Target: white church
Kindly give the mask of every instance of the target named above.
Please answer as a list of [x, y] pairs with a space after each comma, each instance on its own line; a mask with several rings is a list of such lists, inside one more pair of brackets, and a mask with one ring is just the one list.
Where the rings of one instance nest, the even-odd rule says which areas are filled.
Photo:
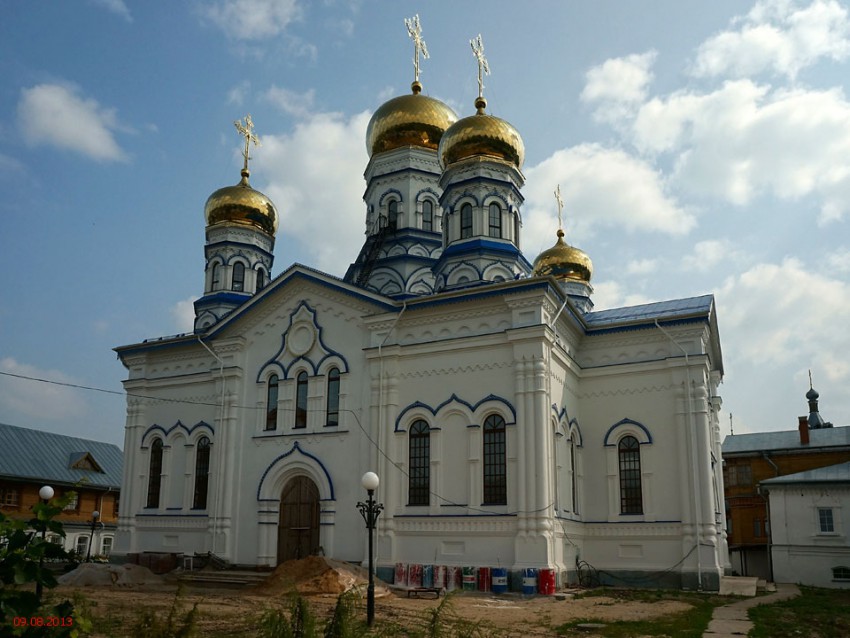
[[[241, 182], [214, 192], [206, 202], [205, 278], [192, 333], [147, 340], [115, 349], [128, 372], [123, 487], [116, 552], [212, 553], [234, 565], [267, 567], [315, 553], [353, 562], [366, 561], [367, 531], [356, 504], [367, 496], [359, 479], [369, 470], [381, 478], [375, 497], [385, 506], [376, 528], [375, 559], [379, 575], [391, 579], [395, 564], [504, 567], [515, 574], [528, 568], [555, 570], [562, 582], [575, 582], [584, 569], [606, 584], [716, 590], [727, 563], [717, 392], [723, 370], [714, 299], [711, 295], [594, 312], [591, 261], [584, 252], [566, 243], [559, 228], [555, 244], [530, 262], [521, 250], [524, 146], [517, 129], [489, 113], [480, 90], [473, 114], [459, 119], [449, 106], [424, 94], [418, 78], [422, 44], [416, 24], [413, 92], [387, 101], [374, 113], [367, 131], [365, 241], [342, 279], [298, 263], [272, 275], [278, 214], [272, 201], [249, 184], [248, 149], [254, 138], [251, 119], [236, 124], [246, 141]], [[486, 63], [478, 41], [479, 82]]]

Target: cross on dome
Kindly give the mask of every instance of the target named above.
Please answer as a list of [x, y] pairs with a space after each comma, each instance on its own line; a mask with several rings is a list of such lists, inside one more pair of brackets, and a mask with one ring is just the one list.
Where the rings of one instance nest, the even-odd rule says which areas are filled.
[[563, 226], [562, 221], [562, 211], [564, 206], [564, 202], [561, 196], [560, 189], [560, 185], [558, 184], [554, 192], [558, 208], [558, 221], [559, 229], [562, 229]]
[[411, 18], [406, 18], [404, 22], [407, 28], [409, 37], [413, 40], [414, 46], [414, 56], [413, 60], [414, 66], [414, 81], [419, 83], [420, 67], [420, 53], [423, 59], [429, 59], [429, 55], [426, 44], [421, 35], [422, 31], [418, 14]]
[[471, 48], [478, 64], [478, 70], [479, 98], [483, 98], [483, 91], [484, 87], [483, 76], [491, 74], [487, 60], [484, 55], [484, 49], [483, 40], [481, 34], [478, 34], [478, 36], [470, 41]]
[[245, 138], [245, 147], [242, 153], [244, 159], [243, 172], [248, 171], [249, 151], [249, 146], [252, 141], [256, 147], [262, 146], [260, 140], [253, 132], [254, 126], [250, 113], [245, 118], [243, 126], [242, 120], [237, 120], [233, 122], [239, 134]]

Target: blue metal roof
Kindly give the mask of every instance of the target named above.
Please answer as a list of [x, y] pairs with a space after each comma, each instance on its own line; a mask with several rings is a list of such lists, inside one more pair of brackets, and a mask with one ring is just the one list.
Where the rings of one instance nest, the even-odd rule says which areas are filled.
[[781, 476], [761, 481], [761, 484], [771, 485], [784, 484], [823, 483], [850, 483], [850, 462], [845, 462], [840, 464], [808, 470], [793, 474]]
[[[53, 484], [75, 484], [81, 481], [87, 486], [120, 489], [123, 465], [123, 453], [116, 445], [19, 427], [0, 423], [0, 476], [4, 477], [37, 481]], [[86, 460], [86, 453], [103, 472], [87, 469], [77, 469], [72, 466]]]
[[722, 445], [722, 454], [749, 453], [755, 453], [763, 451], [788, 450], [804, 450], [808, 449], [850, 446], [850, 427], [838, 427], [809, 430], [809, 445], [801, 445], [799, 430], [768, 432], [734, 435], [730, 435], [725, 438]]
[[709, 295], [687, 298], [591, 312], [585, 314], [584, 318], [590, 328], [606, 327], [629, 322], [643, 322], [658, 319], [672, 320], [697, 315], [709, 315], [713, 302], [713, 295]]

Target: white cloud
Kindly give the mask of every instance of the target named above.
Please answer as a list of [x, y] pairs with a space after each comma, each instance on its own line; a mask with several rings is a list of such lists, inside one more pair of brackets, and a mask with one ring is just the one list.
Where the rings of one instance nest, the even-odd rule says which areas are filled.
[[299, 118], [305, 118], [310, 116], [314, 101], [315, 92], [312, 88], [304, 93], [298, 93], [281, 87], [273, 86], [265, 93], [265, 98], [286, 113]]
[[300, 122], [290, 135], [265, 135], [262, 139], [263, 145], [255, 151], [255, 165], [264, 167], [263, 174], [271, 183], [262, 189], [275, 203], [281, 216], [279, 237], [284, 235], [301, 243], [310, 256], [308, 264], [338, 276], [343, 275], [349, 263], [354, 260], [364, 241], [365, 206], [361, 203], [364, 186], [363, 169], [368, 160], [364, 141], [370, 113], [364, 112], [347, 118], [339, 114], [327, 113], [316, 114]]
[[628, 263], [626, 267], [626, 273], [630, 275], [645, 275], [653, 273], [657, 271], [659, 266], [659, 259], [642, 259], [640, 260], [633, 260]]
[[802, 368], [820, 368], [834, 381], [850, 382], [850, 374], [845, 355], [850, 349], [850, 331], [839, 328], [850, 324], [850, 283], [816, 272], [797, 258], [787, 258], [781, 264], [763, 263], [727, 280], [717, 293], [718, 307], [723, 309], [720, 318], [727, 358], [753, 369], [773, 365], [795, 364]]
[[238, 106], [242, 106], [245, 100], [246, 96], [250, 91], [251, 85], [249, 81], [245, 80], [229, 90], [227, 94], [227, 103]]
[[653, 76], [650, 69], [657, 56], [655, 50], [641, 54], [633, 54], [625, 57], [610, 59], [599, 66], [591, 68], [586, 74], [586, 84], [580, 96], [581, 100], [588, 103], [596, 103], [597, 107], [594, 116], [596, 120], [616, 123], [634, 111], [635, 107], [646, 99], [647, 87]]
[[762, 0], [745, 16], [734, 19], [730, 29], [722, 32], [705, 41], [699, 48], [692, 72], [696, 77], [711, 77], [725, 75], [736, 77], [748, 77], [766, 71], [794, 78], [801, 69], [813, 65], [823, 57], [839, 61], [845, 59], [850, 51], [850, 23], [846, 9], [834, 0], [815, 0], [805, 7], [792, 0]]
[[[523, 244], [528, 251], [554, 244], [557, 225], [555, 200], [552, 193], [555, 185], [560, 184], [565, 206], [565, 225], [574, 229], [579, 238], [597, 227], [617, 227], [632, 231], [650, 231], [671, 234], [685, 234], [695, 226], [695, 218], [668, 193], [662, 176], [647, 163], [618, 149], [609, 149], [596, 144], [583, 144], [558, 151], [537, 165], [526, 170], [527, 183], [524, 189], [526, 200], [524, 217]], [[569, 232], [566, 240], [573, 245]]]
[[714, 269], [723, 262], [738, 258], [738, 254], [729, 240], [725, 239], [719, 240], [709, 240], [701, 241], [695, 244], [692, 253], [684, 256], [682, 260], [682, 265], [684, 269], [702, 272], [708, 272]]
[[626, 294], [622, 285], [614, 281], [605, 281], [593, 284], [594, 291], [592, 297], [594, 305], [594, 310], [601, 310], [639, 305], [651, 302], [651, 300], [643, 295], [636, 293]]
[[274, 37], [282, 33], [290, 23], [300, 17], [301, 11], [297, 0], [221, 0], [204, 8], [202, 13], [229, 36], [233, 40], [261, 40]]
[[693, 194], [722, 198], [742, 206], [765, 192], [783, 199], [795, 199], [814, 194], [820, 199], [820, 224], [842, 219], [850, 204], [850, 106], [840, 89], [824, 90], [772, 90], [746, 79], [726, 83], [718, 90], [704, 94], [681, 91], [664, 98], [654, 98], [641, 107], [633, 126], [634, 142], [641, 151], [650, 154], [670, 153], [676, 163], [671, 182]]
[[[80, 391], [66, 386], [45, 382], [7, 376], [3, 375], [0, 379], [0, 408], [13, 410], [29, 418], [42, 420], [59, 421], [84, 415], [87, 411], [86, 402], [80, 397]], [[71, 377], [57, 370], [44, 370], [31, 365], [20, 363], [13, 358], [7, 357], [0, 360], [0, 371], [25, 377], [48, 380], [63, 383], [79, 383]]]
[[193, 332], [195, 318], [194, 303], [198, 296], [191, 296], [183, 300], [177, 302], [171, 309], [171, 314], [174, 321], [175, 328], [178, 333]]
[[82, 97], [76, 88], [53, 84], [43, 84], [22, 90], [18, 108], [18, 118], [26, 143], [32, 146], [48, 145], [73, 151], [101, 161], [126, 161], [126, 155], [116, 142], [112, 133], [120, 127], [113, 109], [102, 108], [94, 99]]
[[836, 252], [825, 255], [825, 264], [829, 270], [844, 273], [850, 273], [850, 250], [843, 248]]
[[128, 7], [123, 0], [89, 0], [92, 4], [99, 6], [123, 18], [128, 22], [132, 22], [133, 19]]

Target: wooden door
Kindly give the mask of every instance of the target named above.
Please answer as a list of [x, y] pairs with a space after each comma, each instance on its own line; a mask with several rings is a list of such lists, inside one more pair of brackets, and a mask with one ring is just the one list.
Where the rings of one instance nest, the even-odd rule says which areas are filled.
[[284, 487], [281, 499], [278, 541], [278, 564], [293, 559], [299, 559], [316, 553], [319, 547], [319, 524], [320, 510], [318, 489], [314, 482], [307, 477], [299, 476], [288, 481]]

